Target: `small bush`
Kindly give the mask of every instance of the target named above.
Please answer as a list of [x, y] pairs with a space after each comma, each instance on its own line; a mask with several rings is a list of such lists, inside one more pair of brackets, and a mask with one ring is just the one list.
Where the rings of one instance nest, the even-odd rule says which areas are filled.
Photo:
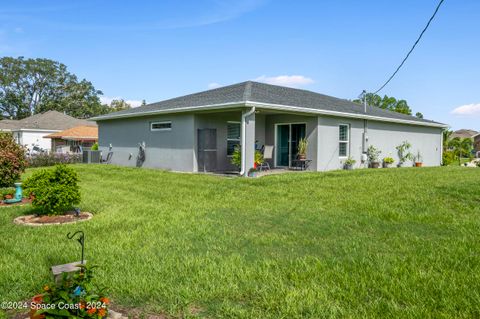
[[36, 154], [28, 157], [28, 162], [30, 167], [41, 167], [52, 166], [58, 164], [72, 164], [81, 162], [81, 154], [73, 154], [51, 153], [42, 153], [40, 154]]
[[91, 148], [92, 151], [98, 151], [99, 147], [98, 143], [94, 143]]
[[29, 178], [25, 181], [24, 186], [26, 190], [34, 196], [32, 203], [33, 206], [40, 209], [40, 214], [59, 215], [70, 209], [76, 204], [80, 203], [80, 195], [78, 183], [78, 176], [75, 170], [64, 165], [58, 165], [53, 169], [46, 169], [36, 172]]
[[13, 196], [15, 193], [15, 188], [11, 187], [3, 187], [5, 188], [0, 188], [0, 200], [6, 199], [4, 198], [6, 197], [4, 196], [9, 195], [13, 197]]
[[0, 132], [0, 187], [7, 187], [12, 186], [15, 182], [19, 180], [27, 165], [25, 148], [19, 145], [14, 141], [13, 136], [9, 133]]
[[456, 156], [454, 151], [445, 151], [443, 152], [442, 161], [442, 165], [446, 166], [449, 165], [453, 164], [456, 160]]

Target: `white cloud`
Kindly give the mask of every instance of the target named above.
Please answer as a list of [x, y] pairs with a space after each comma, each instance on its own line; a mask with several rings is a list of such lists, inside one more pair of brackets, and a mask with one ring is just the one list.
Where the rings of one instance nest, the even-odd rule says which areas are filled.
[[[115, 97], [101, 96], [100, 99], [101, 103], [109, 105], [113, 100], [119, 100], [123, 98], [119, 97]], [[141, 106], [142, 102], [143, 101], [135, 100], [128, 100], [124, 99], [126, 103], [130, 104], [132, 108], [133, 107], [136, 107]]]
[[477, 104], [469, 104], [460, 106], [456, 108], [451, 111], [451, 114], [455, 115], [466, 116], [472, 116], [470, 115], [476, 116], [480, 116], [480, 103], [475, 103]]
[[255, 81], [262, 82], [270, 84], [283, 86], [292, 87], [296, 88], [308, 85], [314, 83], [314, 80], [308, 77], [301, 75], [284, 75], [269, 77], [263, 75], [253, 80]]
[[214, 82], [208, 84], [208, 89], [213, 89], [221, 87], [222, 85], [218, 83]]

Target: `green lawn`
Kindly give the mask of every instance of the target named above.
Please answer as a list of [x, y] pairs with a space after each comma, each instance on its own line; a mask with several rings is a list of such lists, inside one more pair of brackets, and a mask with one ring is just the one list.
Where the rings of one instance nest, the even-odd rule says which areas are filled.
[[31, 212], [31, 208], [0, 208], [0, 301], [25, 300], [41, 289], [42, 283], [50, 278], [50, 265], [71, 262], [79, 259], [79, 244], [65, 238], [67, 232], [82, 229], [86, 232], [86, 257], [90, 263], [100, 265], [97, 280], [108, 288], [114, 303], [119, 307], [179, 317], [240, 318], [407, 317], [463, 318], [480, 317], [480, 169], [458, 167], [383, 169], [276, 175], [255, 179], [229, 178], [110, 166], [74, 165], [80, 175], [82, 195], [82, 209], [95, 213], [94, 219], [82, 224], [33, 228], [13, 225], [12, 220], [17, 216]]

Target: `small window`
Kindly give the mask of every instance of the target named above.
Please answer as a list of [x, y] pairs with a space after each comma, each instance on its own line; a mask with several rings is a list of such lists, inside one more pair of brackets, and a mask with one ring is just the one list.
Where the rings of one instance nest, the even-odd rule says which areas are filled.
[[241, 142], [241, 135], [240, 122], [228, 122], [227, 125], [227, 156], [229, 156], [233, 155], [236, 146], [239, 146]]
[[171, 130], [172, 126], [172, 124], [170, 121], [167, 121], [163, 122], [151, 122], [151, 128], [150, 126], [151, 131], [167, 131]]
[[349, 155], [349, 136], [350, 134], [349, 129], [349, 125], [347, 124], [340, 124], [339, 127], [339, 157], [348, 157]]

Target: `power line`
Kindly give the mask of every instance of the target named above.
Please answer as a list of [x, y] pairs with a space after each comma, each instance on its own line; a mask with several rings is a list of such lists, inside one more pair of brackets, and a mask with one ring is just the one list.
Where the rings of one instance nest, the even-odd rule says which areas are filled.
[[444, 1], [445, 0], [440, 0], [433, 14], [415, 42], [414, 44], [401, 63], [387, 81], [376, 91], [372, 94], [376, 94], [380, 91], [391, 81], [401, 68], [409, 57], [410, 55], [413, 51], [428, 28], [434, 18], [439, 10], [440, 7]]

